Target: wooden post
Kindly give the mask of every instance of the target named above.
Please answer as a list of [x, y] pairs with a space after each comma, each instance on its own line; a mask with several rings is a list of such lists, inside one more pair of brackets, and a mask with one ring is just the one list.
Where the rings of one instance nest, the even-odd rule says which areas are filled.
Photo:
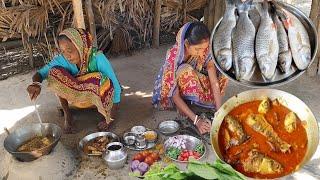
[[218, 22], [223, 16], [225, 11], [226, 6], [225, 1], [217, 0], [216, 0], [215, 7], [215, 13], [214, 26], [215, 28], [215, 26]]
[[161, 10], [161, 8], [162, 0], [156, 0], [155, 5], [154, 17], [153, 32], [153, 40], [152, 42], [153, 48], [159, 48], [159, 42], [160, 26]]
[[314, 62], [310, 65], [310, 67], [307, 71], [308, 75], [311, 76], [320, 75], [320, 49], [319, 51], [320, 45], [320, 0], [312, 0], [311, 10], [310, 14], [310, 18], [313, 22], [316, 28], [318, 36], [318, 51], [315, 58]]
[[214, 0], [209, 0], [208, 13], [208, 20], [207, 24], [209, 31], [213, 31], [212, 30], [214, 26], [213, 24], [214, 22], [214, 9], [215, 11], [214, 6]]
[[74, 13], [75, 25], [78, 29], [79, 28], [85, 29], [85, 25], [83, 13], [82, 2], [82, 0], [72, 0], [73, 9]]
[[33, 47], [31, 43], [29, 42], [27, 42], [27, 47], [29, 59], [29, 64], [31, 68], [34, 68], [34, 64], [33, 51]]
[[204, 16], [203, 14], [204, 21], [203, 19], [204, 25], [205, 23], [208, 27], [209, 10], [208, 5], [209, 1], [208, 1], [206, 6], [204, 10]]
[[93, 38], [93, 45], [94, 47], [98, 47], [97, 45], [96, 28], [95, 20], [94, 15], [92, 8], [92, 0], [85, 0], [86, 13], [88, 17], [89, 26], [90, 32]]
[[183, 14], [183, 24], [187, 23], [187, 0], [183, 0], [182, 4]]

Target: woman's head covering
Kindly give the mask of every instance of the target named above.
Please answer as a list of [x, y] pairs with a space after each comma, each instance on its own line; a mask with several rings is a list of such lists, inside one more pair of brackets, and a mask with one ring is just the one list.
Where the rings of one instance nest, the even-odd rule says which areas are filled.
[[63, 35], [67, 37], [74, 45], [77, 49], [80, 56], [81, 62], [81, 66], [78, 75], [81, 75], [87, 73], [88, 65], [90, 58], [93, 46], [93, 42], [92, 37], [88, 31], [87, 33], [84, 29], [76, 28], [67, 28], [60, 33], [59, 36]]

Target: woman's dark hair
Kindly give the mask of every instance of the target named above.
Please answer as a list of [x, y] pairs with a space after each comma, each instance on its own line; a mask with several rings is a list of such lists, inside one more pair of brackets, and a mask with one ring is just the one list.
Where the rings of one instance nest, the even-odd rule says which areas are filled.
[[66, 35], [62, 34], [63, 35], [59, 35], [57, 38], [58, 41], [63, 40], [71, 41]]
[[199, 44], [204, 40], [209, 38], [210, 36], [210, 32], [206, 26], [206, 25], [201, 22], [192, 22], [188, 28], [185, 35], [185, 40], [189, 40], [188, 41], [191, 45], [195, 45]]

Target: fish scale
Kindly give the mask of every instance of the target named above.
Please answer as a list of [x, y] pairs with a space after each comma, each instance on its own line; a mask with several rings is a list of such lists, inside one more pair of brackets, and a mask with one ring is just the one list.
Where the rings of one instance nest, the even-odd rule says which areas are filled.
[[259, 11], [261, 15], [261, 20], [259, 28], [256, 37], [256, 43], [255, 47], [257, 60], [262, 74], [266, 79], [270, 79], [274, 76], [277, 64], [278, 59], [279, 47], [277, 36], [277, 32], [276, 27], [271, 18], [268, 12], [268, 2], [264, 0], [263, 6], [259, 8]]
[[249, 18], [248, 13], [249, 8], [250, 10], [250, 4], [244, 3], [243, 4], [237, 5], [237, 6], [239, 13], [239, 18], [235, 28], [232, 35], [232, 46], [233, 61], [235, 72], [236, 77], [238, 80], [247, 78], [252, 74], [255, 62], [254, 57], [254, 48], [255, 32], [255, 28], [252, 22]]

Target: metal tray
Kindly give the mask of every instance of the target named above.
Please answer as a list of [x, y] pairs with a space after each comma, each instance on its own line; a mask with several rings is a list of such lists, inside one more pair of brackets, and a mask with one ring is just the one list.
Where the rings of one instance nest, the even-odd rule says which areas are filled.
[[[181, 137], [185, 138], [187, 142], [186, 143], [186, 149], [189, 150], [193, 150], [198, 144], [202, 144], [204, 147], [204, 152], [200, 158], [197, 160], [201, 160], [205, 155], [207, 150], [206, 149], [206, 145], [199, 139], [193, 136], [187, 135], [179, 135], [175, 136], [172, 137]], [[165, 154], [166, 156], [174, 161], [182, 163], [186, 163], [189, 161], [180, 161], [172, 158], [166, 155], [166, 152], [168, 147], [165, 147]], [[164, 144], [166, 144], [167, 139]]]
[[[302, 71], [293, 66], [291, 67], [290, 72], [284, 74], [280, 72], [277, 67], [274, 78], [271, 80], [267, 80], [262, 77], [259, 67], [257, 65], [251, 77], [247, 80], [237, 80], [235, 76], [233, 68], [228, 71], [224, 71], [214, 57], [214, 62], [219, 71], [223, 74], [228, 78], [238, 84], [243, 85], [249, 87], [257, 88], [262, 87], [273, 87], [283, 85], [296, 79], [303, 74], [306, 70]], [[317, 30], [312, 22], [302, 11], [295, 7], [286, 3], [278, 2], [279, 4], [298, 18], [302, 23], [305, 27], [308, 33], [310, 41], [311, 49], [311, 61], [308, 67], [311, 65], [315, 58], [317, 53], [318, 45]], [[214, 56], [213, 45], [213, 38], [215, 33], [221, 22], [222, 18], [221, 18], [215, 27], [212, 32], [210, 41], [211, 45], [212, 45], [210, 49], [213, 56]]]
[[112, 143], [113, 142], [120, 142], [119, 139], [119, 138], [116, 134], [109, 132], [94, 132], [96, 133], [92, 133], [84, 137], [79, 143], [79, 148], [82, 154], [84, 154], [90, 156], [100, 156], [102, 155], [92, 154], [88, 154], [83, 151], [83, 149], [85, 145], [85, 144], [94, 139], [101, 136], [105, 136], [112, 137], [113, 139]]

